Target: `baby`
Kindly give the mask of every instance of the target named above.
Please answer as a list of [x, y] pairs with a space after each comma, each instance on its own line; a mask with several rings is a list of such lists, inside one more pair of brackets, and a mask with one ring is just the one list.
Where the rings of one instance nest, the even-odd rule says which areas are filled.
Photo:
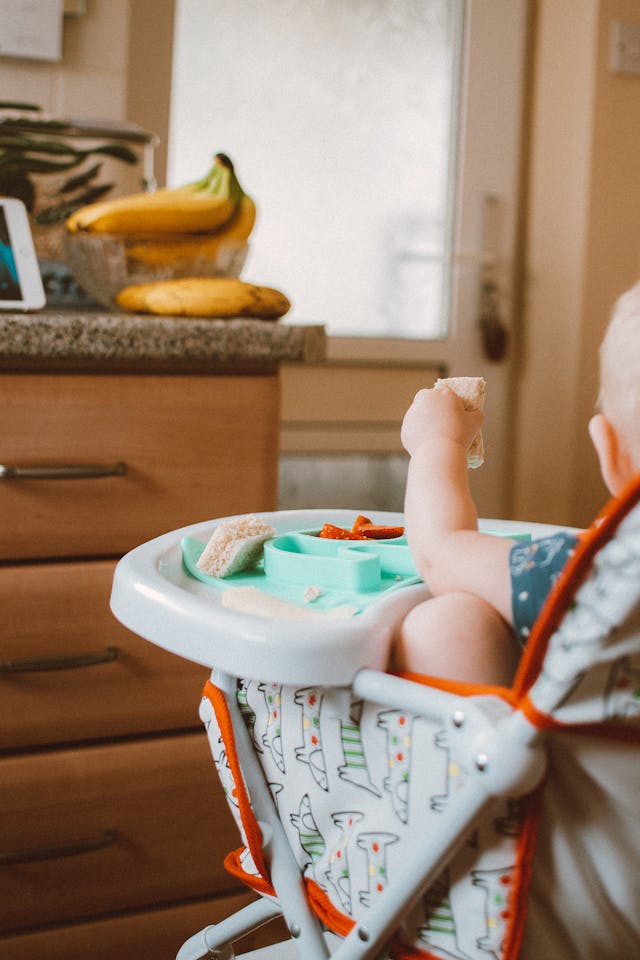
[[[418, 570], [434, 596], [413, 609], [406, 618], [396, 639], [393, 668], [467, 682], [510, 685], [524, 641], [553, 584], [578, 540], [565, 532], [525, 545], [478, 531], [477, 512], [470, 493], [466, 453], [483, 422], [480, 411], [465, 410], [462, 400], [448, 389], [421, 389], [404, 417], [401, 439], [411, 457], [405, 499], [405, 516], [409, 545]], [[612, 495], [618, 495], [640, 469], [640, 282], [618, 300], [600, 350], [600, 411], [590, 420], [589, 431], [599, 459], [602, 477]]]

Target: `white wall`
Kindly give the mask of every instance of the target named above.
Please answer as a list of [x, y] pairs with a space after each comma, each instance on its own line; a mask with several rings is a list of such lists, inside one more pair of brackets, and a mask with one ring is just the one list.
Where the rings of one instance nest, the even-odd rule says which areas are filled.
[[54, 116], [74, 118], [106, 118], [114, 120], [127, 120], [129, 0], [89, 0], [86, 16], [65, 16], [63, 32], [63, 59], [59, 62], [52, 62], [0, 57], [0, 81], [1, 99], [35, 103]]
[[609, 32], [613, 19], [640, 22], [640, 0], [538, 0], [535, 45], [525, 276], [524, 352], [519, 390], [514, 515], [534, 520], [586, 525], [608, 498], [586, 430], [598, 395], [597, 349], [614, 300], [640, 277], [640, 191], [638, 137], [640, 126], [640, 77], [614, 74], [608, 68]]
[[65, 16], [63, 30], [63, 55], [60, 63], [0, 57], [0, 99], [34, 103], [42, 107], [44, 112], [60, 118], [123, 121], [132, 121], [159, 136], [160, 142], [155, 155], [155, 174], [160, 185], [165, 182], [166, 172], [173, 31], [174, 0], [88, 0], [86, 13], [78, 16]]

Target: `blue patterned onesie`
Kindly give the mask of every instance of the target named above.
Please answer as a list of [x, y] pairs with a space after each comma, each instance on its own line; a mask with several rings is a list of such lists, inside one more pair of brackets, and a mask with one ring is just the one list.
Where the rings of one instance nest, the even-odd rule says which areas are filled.
[[578, 543], [577, 537], [564, 531], [551, 536], [525, 543], [516, 543], [510, 554], [510, 568], [512, 583], [512, 608], [514, 628], [517, 637], [522, 643], [526, 642], [531, 628], [541, 610], [552, 587]]

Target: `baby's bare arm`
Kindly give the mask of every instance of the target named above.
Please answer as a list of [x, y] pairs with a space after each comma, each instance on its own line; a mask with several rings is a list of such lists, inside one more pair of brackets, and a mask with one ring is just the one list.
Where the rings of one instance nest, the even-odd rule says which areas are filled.
[[447, 389], [419, 391], [404, 419], [401, 436], [404, 446], [411, 455], [405, 500], [405, 518], [409, 543], [416, 566], [434, 594], [460, 591], [474, 594], [489, 603], [507, 620], [511, 622], [511, 606], [509, 566], [510, 541], [479, 533], [477, 511], [470, 492], [467, 462], [467, 450], [482, 423], [482, 415], [477, 411], [465, 411], [461, 400]]

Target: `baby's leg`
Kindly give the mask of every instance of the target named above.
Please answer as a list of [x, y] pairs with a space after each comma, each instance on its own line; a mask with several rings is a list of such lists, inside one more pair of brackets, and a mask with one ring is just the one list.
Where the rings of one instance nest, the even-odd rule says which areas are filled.
[[454, 680], [486, 684], [510, 685], [518, 663], [521, 649], [510, 627], [490, 605], [472, 595], [463, 593], [450, 593], [429, 599], [412, 609], [401, 626], [396, 642], [391, 667], [396, 670], [409, 671]]

